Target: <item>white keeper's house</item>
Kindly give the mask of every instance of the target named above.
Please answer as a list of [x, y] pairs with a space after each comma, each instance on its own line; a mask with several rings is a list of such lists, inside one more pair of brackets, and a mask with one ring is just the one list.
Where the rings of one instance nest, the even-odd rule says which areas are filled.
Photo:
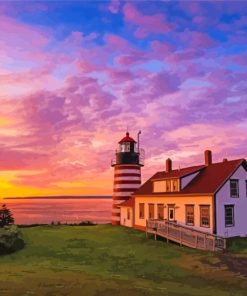
[[141, 166], [143, 166], [144, 153], [139, 147], [139, 131], [138, 136], [138, 143], [127, 134], [119, 143], [119, 147], [115, 154], [116, 156], [112, 163], [114, 170], [114, 186], [112, 220], [112, 224], [118, 224], [142, 230], [145, 230], [147, 221], [153, 219], [172, 222], [198, 231], [223, 237], [247, 236], [247, 163], [245, 159], [230, 160], [226, 159], [216, 163], [212, 162], [212, 152], [207, 149], [204, 153], [204, 163], [196, 166], [187, 167], [179, 169], [172, 169], [172, 159], [167, 159], [164, 171], [157, 172], [141, 186]]

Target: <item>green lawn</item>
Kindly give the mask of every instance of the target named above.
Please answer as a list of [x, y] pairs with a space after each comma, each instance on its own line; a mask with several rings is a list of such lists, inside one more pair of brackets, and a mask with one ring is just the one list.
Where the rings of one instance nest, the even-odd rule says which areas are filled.
[[[10, 255], [0, 256], [0, 295], [42, 295], [53, 296], [67, 295], [71, 296], [76, 295], [81, 296], [102, 295], [109, 296], [113, 295], [126, 296], [167, 295], [171, 296], [202, 295], [246, 295], [247, 287], [247, 278], [237, 271], [229, 271], [229, 258], [235, 259], [232, 254], [220, 255], [198, 251], [172, 244], [145, 238], [145, 233], [121, 227], [113, 227], [109, 225], [101, 225], [99, 226], [46, 226], [21, 229], [27, 245], [24, 249]], [[246, 254], [247, 243], [241, 253]], [[228, 259], [224, 264], [224, 257]]]

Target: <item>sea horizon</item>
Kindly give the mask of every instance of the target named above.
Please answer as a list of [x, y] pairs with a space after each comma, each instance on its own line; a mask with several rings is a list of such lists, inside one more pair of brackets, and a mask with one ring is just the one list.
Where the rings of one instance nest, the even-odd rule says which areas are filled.
[[97, 196], [97, 195], [92, 196], [85, 195], [81, 196], [35, 196], [17, 197], [5, 197], [1, 198], [4, 200], [21, 199], [91, 199], [89, 198], [96, 199], [109, 199], [113, 197], [111, 196], [107, 196], [101, 195]]
[[45, 196], [43, 197], [13, 198], [13, 197], [4, 199], [2, 204], [6, 204], [13, 214], [16, 224], [24, 224], [28, 225], [33, 224], [49, 224], [53, 222], [70, 223], [79, 223], [83, 221], [90, 221], [99, 224], [109, 223], [111, 220], [112, 199], [107, 196], [62, 196], [64, 197], [56, 196], [51, 197]]

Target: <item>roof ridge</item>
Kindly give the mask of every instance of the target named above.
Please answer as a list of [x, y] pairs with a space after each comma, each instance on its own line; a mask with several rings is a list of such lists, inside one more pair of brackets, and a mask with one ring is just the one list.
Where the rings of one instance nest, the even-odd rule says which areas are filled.
[[[179, 170], [192, 168], [203, 167], [206, 165], [204, 164], [200, 165], [196, 165], [187, 167], [178, 168], [176, 169], [172, 169], [171, 172], [174, 171], [178, 171]], [[159, 173], [163, 173], [167, 171], [165, 170], [161, 171], [157, 171], [155, 174]]]

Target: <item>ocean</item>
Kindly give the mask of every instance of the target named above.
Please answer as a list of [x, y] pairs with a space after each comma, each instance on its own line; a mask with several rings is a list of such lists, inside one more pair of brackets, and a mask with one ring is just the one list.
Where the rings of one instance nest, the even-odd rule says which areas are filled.
[[15, 220], [15, 224], [47, 224], [60, 222], [63, 223], [77, 223], [83, 221], [91, 221], [100, 224], [109, 223], [111, 220], [111, 213], [112, 201], [110, 197], [68, 197], [64, 198], [60, 197], [52, 198], [53, 197], [45, 198], [18, 198], [4, 199], [4, 202], [12, 212]]

